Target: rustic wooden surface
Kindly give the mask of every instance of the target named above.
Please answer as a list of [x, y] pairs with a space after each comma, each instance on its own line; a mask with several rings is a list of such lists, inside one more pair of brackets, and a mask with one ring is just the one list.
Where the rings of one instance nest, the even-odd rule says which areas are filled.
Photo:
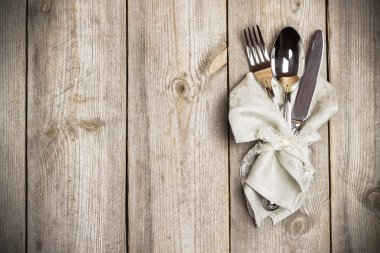
[[122, 1], [115, 1], [111, 4], [101, 1], [88, 2], [66, 1], [43, 2], [35, 0], [28, 2], [28, 67], [27, 148], [28, 170], [27, 223], [27, 252], [122, 252], [126, 251], [126, 125], [126, 3]]
[[[223, 0], [204, 1], [130, 1], [128, 13], [129, 56], [128, 99], [128, 131], [129, 219], [129, 247], [132, 252], [227, 252], [229, 245], [228, 160], [227, 81], [226, 68], [210, 74], [210, 68], [217, 57], [226, 48], [226, 6]], [[148, 12], [152, 14], [143, 15]]]
[[[380, 115], [380, 91], [378, 82], [380, 75], [380, 4], [375, 0], [330, 0], [304, 1], [300, 0], [206, 1], [105, 1], [3, 0], [0, 6], [0, 252], [303, 252], [377, 252], [380, 247], [380, 175], [379, 171]], [[256, 228], [248, 214], [238, 176], [239, 161], [252, 144], [236, 144], [227, 125], [228, 93], [248, 70], [241, 32], [245, 26], [259, 24], [269, 49], [277, 32], [284, 26], [294, 26], [300, 33], [307, 48], [314, 29], [324, 30], [326, 44], [321, 75], [330, 80], [337, 89], [340, 112], [321, 130], [322, 140], [312, 146], [313, 161], [318, 172], [307, 202], [302, 209], [275, 227], [267, 220], [261, 229]]]
[[25, 246], [26, 230], [25, 225], [26, 221], [25, 212], [26, 201], [25, 194], [25, 97], [25, 86], [26, 56], [25, 51], [26, 39], [25, 35], [26, 27], [26, 1], [16, 0], [14, 1], [0, 1], [0, 252], [21, 252], [25, 250]]
[[380, 145], [380, 88], [379, 84], [380, 72], [380, 6], [379, 1], [342, 1], [333, 0], [329, 3], [330, 33], [330, 74], [331, 80], [339, 91], [338, 99], [340, 107], [339, 114], [330, 122], [331, 184], [331, 200], [332, 248], [333, 252], [379, 252], [380, 248]]

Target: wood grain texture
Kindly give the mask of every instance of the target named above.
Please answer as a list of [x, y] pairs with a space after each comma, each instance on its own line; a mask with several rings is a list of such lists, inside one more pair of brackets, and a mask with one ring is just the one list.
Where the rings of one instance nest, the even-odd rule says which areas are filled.
[[[240, 184], [239, 171], [240, 162], [244, 155], [253, 144], [236, 144], [231, 132], [230, 152], [231, 224], [231, 252], [328, 252], [330, 248], [329, 219], [329, 172], [328, 149], [328, 139], [327, 126], [319, 130], [323, 140], [312, 146], [312, 159], [317, 172], [316, 177], [307, 201], [302, 209], [286, 219], [282, 223], [272, 227], [270, 220], [266, 221], [260, 229], [255, 227], [252, 219], [248, 213]], [[238, 83], [249, 70], [244, 45], [242, 29], [247, 26], [258, 24], [262, 32], [269, 50], [277, 33], [285, 26], [291, 26], [298, 30], [304, 41], [305, 49], [308, 50], [309, 41], [317, 28], [325, 31], [325, 1], [263, 1], [259, 0], [249, 1], [238, 0], [240, 1], [229, 1], [228, 12], [229, 55], [229, 81], [231, 90]], [[321, 68], [321, 75], [326, 77], [326, 60], [324, 59]]]
[[226, 4], [224, 0], [164, 1], [129, 1], [128, 10], [128, 49], [129, 53], [128, 102], [128, 134], [129, 222], [129, 252], [229, 252], [228, 205], [228, 157], [227, 82], [226, 67], [215, 71], [214, 66], [223, 66], [219, 60], [225, 58], [226, 26]]
[[25, 55], [26, 45], [26, 1], [14, 0], [16, 1], [0, 1], [0, 252], [14, 252], [16, 253], [25, 251], [25, 227], [26, 223], [25, 214], [25, 100], [25, 93], [26, 59]]
[[28, 5], [28, 127], [27, 131], [28, 177], [28, 252], [126, 252], [126, 12], [126, 1], [111, 1], [51, 1], [29, 0]]
[[331, 144], [332, 218], [332, 252], [379, 252], [380, 248], [380, 132], [380, 90], [379, 86], [380, 70], [380, 19], [380, 6], [379, 1], [357, 1], [353, 0], [345, 1], [329, 0], [330, 59], [330, 72], [331, 80], [338, 91], [338, 100], [340, 108], [338, 115], [334, 117], [330, 124], [331, 134]]

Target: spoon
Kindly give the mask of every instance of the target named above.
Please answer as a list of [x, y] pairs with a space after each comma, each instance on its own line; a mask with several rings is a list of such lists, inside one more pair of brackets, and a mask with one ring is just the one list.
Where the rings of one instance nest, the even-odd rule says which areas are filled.
[[301, 37], [295, 29], [291, 27], [286, 27], [279, 32], [272, 49], [271, 58], [271, 66], [273, 75], [282, 86], [285, 92], [284, 109], [284, 114], [286, 121], [291, 129], [291, 94], [293, 86], [299, 81], [303, 74], [305, 62], [305, 53]]
[[[305, 56], [303, 44], [300, 36], [294, 28], [290, 27], [285, 27], [278, 34], [272, 49], [271, 56], [271, 66], [273, 75], [283, 87], [285, 93], [284, 106], [284, 116], [289, 127], [292, 128], [291, 113], [291, 93], [295, 84], [299, 81], [303, 74], [305, 62]], [[275, 211], [279, 206], [273, 202], [264, 198], [262, 203], [264, 208], [269, 211]]]

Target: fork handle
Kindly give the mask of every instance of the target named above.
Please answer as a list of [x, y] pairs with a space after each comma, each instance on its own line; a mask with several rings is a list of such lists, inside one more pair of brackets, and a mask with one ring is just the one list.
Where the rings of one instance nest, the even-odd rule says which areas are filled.
[[279, 108], [273, 89], [271, 84], [272, 78], [273, 77], [271, 68], [270, 67], [254, 72], [254, 74], [255, 78], [264, 86], [268, 95], [268, 96], [272, 101], [276, 108], [277, 109], [279, 110]]
[[275, 96], [272, 87], [266, 87], [266, 89], [268, 96], [271, 100], [275, 106], [277, 110], [280, 110]]
[[278, 111], [279, 109], [280, 111], [279, 106], [277, 100], [275, 96], [272, 88], [270, 88], [271, 92], [273, 95], [274, 96], [270, 96], [270, 98]]

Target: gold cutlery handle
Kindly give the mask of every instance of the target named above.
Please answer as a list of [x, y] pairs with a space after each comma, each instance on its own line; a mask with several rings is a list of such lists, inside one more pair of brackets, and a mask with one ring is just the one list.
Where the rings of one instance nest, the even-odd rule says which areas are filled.
[[254, 75], [255, 77], [265, 88], [269, 98], [270, 98], [277, 109], [279, 110], [279, 106], [276, 99], [271, 83], [273, 75], [272, 74], [271, 68], [269, 67], [255, 72]]

